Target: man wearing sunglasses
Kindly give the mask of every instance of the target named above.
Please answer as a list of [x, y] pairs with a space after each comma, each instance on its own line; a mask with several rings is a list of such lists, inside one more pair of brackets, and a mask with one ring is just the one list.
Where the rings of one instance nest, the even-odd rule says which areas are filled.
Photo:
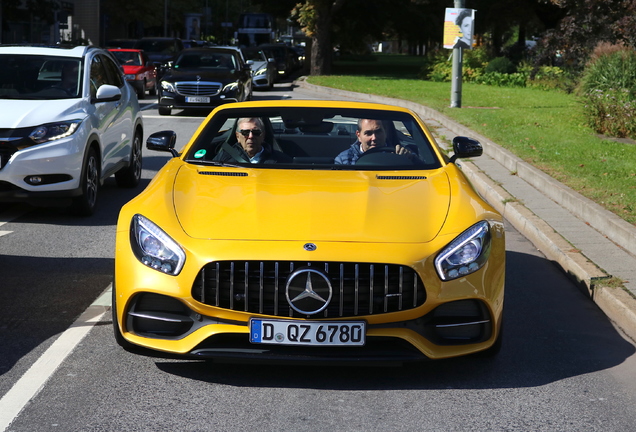
[[271, 149], [270, 146], [264, 143], [265, 137], [265, 131], [263, 123], [260, 118], [242, 118], [237, 121], [237, 128], [236, 133], [237, 143], [230, 145], [225, 143], [214, 159], [215, 161], [224, 162], [255, 163], [291, 163], [292, 159], [288, 156], [278, 151]]

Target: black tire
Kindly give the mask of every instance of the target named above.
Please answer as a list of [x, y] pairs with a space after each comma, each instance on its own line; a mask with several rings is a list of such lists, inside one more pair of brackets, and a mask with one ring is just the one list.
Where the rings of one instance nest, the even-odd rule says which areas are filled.
[[71, 209], [73, 213], [79, 216], [90, 216], [94, 214], [97, 203], [100, 186], [100, 165], [97, 151], [92, 147], [88, 153], [81, 175], [81, 186], [82, 192], [80, 196], [73, 198]]
[[142, 168], [142, 139], [141, 134], [137, 132], [135, 134], [131, 148], [130, 163], [128, 166], [115, 173], [115, 177], [117, 185], [122, 188], [135, 188], [139, 183], [141, 178]]
[[155, 96], [157, 95], [157, 91], [156, 82], [155, 83], [151, 89], [149, 91], [149, 95], [151, 96]]
[[170, 108], [160, 107], [159, 106], [158, 111], [159, 115], [171, 115], [171, 110]]
[[146, 86], [146, 81], [145, 78], [141, 86], [138, 90], [137, 95], [139, 100], [141, 100], [145, 98]]

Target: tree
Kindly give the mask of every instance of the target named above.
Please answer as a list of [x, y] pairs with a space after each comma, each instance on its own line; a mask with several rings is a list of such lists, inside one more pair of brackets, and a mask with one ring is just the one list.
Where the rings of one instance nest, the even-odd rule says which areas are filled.
[[303, 3], [298, 3], [291, 14], [296, 17], [306, 35], [311, 38], [311, 48], [310, 71], [310, 75], [327, 75], [331, 72], [332, 52], [333, 50], [331, 36], [333, 17], [339, 10], [346, 0], [307, 0]]
[[564, 65], [575, 70], [582, 69], [594, 48], [599, 42], [618, 43], [624, 43], [632, 47], [636, 47], [636, 41], [633, 31], [636, 20], [636, 0], [607, 1], [603, 0], [543, 0], [543, 2], [552, 4], [562, 9], [566, 13], [556, 28], [546, 32], [542, 39], [539, 62], [548, 63], [552, 60], [557, 50], [561, 53]]

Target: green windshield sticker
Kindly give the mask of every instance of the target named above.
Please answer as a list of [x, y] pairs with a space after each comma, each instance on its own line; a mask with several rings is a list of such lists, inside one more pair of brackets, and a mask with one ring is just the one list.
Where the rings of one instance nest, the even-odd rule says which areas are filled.
[[206, 152], [205, 148], [200, 150], [198, 150], [194, 155], [195, 158], [201, 158], [205, 156]]

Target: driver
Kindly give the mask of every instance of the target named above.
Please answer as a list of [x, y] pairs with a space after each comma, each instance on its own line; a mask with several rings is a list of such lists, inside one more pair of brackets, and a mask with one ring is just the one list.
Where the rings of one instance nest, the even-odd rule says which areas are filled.
[[[371, 149], [385, 147], [386, 143], [386, 132], [381, 121], [373, 119], [359, 119], [356, 132], [357, 140], [346, 150], [342, 152], [335, 158], [334, 163], [338, 164], [353, 165], [363, 153]], [[401, 155], [406, 155], [413, 156], [413, 153], [405, 147], [398, 144], [395, 147], [395, 153]]]

